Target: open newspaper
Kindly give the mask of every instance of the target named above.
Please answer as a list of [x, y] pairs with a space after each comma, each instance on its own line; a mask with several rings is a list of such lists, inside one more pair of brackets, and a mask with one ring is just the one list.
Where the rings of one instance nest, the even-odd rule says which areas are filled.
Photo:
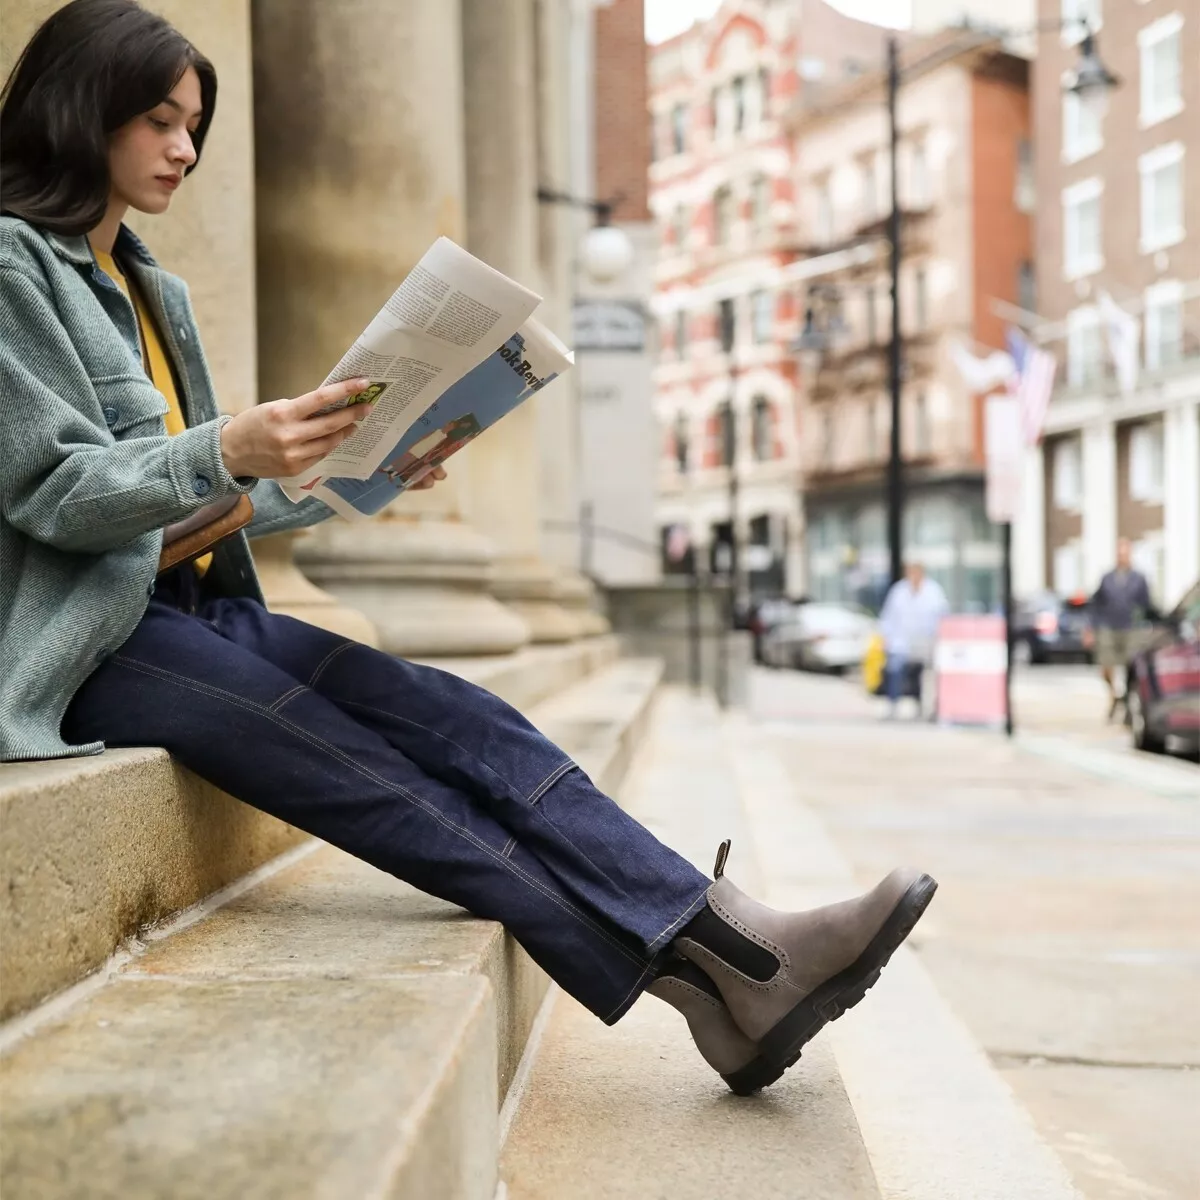
[[541, 298], [442, 237], [430, 248], [324, 382], [331, 383], [361, 375], [371, 380], [370, 386], [341, 404], [369, 403], [372, 409], [347, 440], [302, 475], [279, 481], [294, 502], [314, 495], [351, 520], [369, 517], [573, 364], [571, 352], [531, 315]]

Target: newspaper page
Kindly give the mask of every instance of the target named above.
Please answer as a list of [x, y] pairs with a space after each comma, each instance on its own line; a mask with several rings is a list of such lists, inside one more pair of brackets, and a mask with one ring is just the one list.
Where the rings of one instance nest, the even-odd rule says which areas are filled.
[[368, 480], [400, 437], [437, 398], [492, 353], [498, 343], [522, 325], [541, 301], [539, 296], [468, 253], [448, 238], [441, 237], [433, 244], [323, 383], [327, 384], [358, 376], [369, 378], [369, 386], [340, 405], [367, 403], [371, 410], [350, 437], [302, 475], [278, 481], [293, 501], [303, 499], [316, 478], [335, 476]]
[[323, 478], [301, 490], [320, 499], [352, 522], [372, 516], [496, 422], [573, 365], [573, 356], [551, 332], [532, 318], [482, 362], [440, 396], [392, 446], [370, 477], [364, 480], [343, 477]]

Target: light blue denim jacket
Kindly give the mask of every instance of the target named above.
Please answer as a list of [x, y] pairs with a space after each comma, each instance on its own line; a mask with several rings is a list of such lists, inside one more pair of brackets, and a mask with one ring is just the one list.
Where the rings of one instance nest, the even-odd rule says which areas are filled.
[[[172, 438], [165, 433], [166, 401], [143, 371], [134, 311], [126, 296], [97, 266], [87, 239], [52, 235], [15, 218], [0, 216], [0, 762], [100, 753], [104, 744], [68, 745], [59, 734], [62, 717], [75, 692], [97, 665], [127, 639], [143, 615], [153, 588], [164, 527], [222, 496], [249, 492], [256, 510], [250, 537], [310, 525], [332, 514], [315, 498], [293, 505], [273, 481], [231, 477], [223, 464], [219, 430], [229, 418], [220, 415], [185, 283], [159, 268], [138, 238], [123, 227], [115, 249], [147, 300], [176, 371], [187, 430]], [[245, 533], [219, 545], [209, 574], [223, 594], [262, 598]]]

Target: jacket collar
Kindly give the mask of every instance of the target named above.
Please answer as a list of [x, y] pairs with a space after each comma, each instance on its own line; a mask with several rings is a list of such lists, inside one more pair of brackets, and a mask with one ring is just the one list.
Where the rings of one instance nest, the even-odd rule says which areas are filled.
[[[47, 231], [45, 237], [54, 250], [62, 257], [78, 266], [92, 266], [95, 261], [91, 247], [86, 235], [69, 236]], [[123, 223], [119, 229], [114, 250], [115, 255], [124, 259], [130, 259], [151, 267], [158, 266], [146, 245]]]

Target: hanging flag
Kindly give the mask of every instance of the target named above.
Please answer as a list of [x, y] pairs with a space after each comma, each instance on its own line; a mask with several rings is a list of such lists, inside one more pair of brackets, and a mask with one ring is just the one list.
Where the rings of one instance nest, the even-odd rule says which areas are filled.
[[1013, 359], [1009, 354], [998, 350], [983, 358], [975, 357], [961, 341], [952, 341], [950, 345], [951, 357], [969, 391], [975, 394], [987, 393], [1009, 381], [1016, 369]]
[[1017, 370], [1009, 382], [1009, 392], [1019, 400], [1022, 431], [1026, 445], [1035, 446], [1040, 440], [1053, 388], [1057, 363], [1052, 354], [1034, 344], [1022, 331], [1010, 327], [1006, 336], [1010, 354]]
[[1104, 325], [1107, 343], [1122, 394], [1129, 395], [1136, 389], [1139, 367], [1140, 322], [1137, 317], [1120, 307], [1106, 290], [1099, 293], [1099, 310]]

